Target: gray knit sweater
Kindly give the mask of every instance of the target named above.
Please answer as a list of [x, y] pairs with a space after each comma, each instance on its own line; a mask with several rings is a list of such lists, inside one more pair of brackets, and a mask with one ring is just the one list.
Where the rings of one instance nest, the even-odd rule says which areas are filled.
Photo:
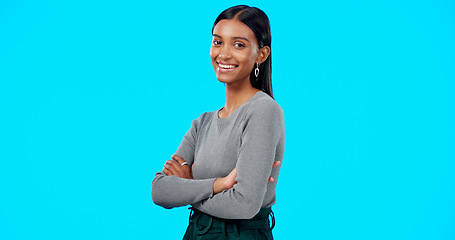
[[[176, 152], [180, 156], [190, 165], [193, 165], [193, 179], [185, 179], [174, 176], [167, 176], [161, 171], [156, 174], [152, 184], [152, 198], [155, 204], [168, 208], [183, 206], [190, 204], [197, 209], [213, 216], [228, 219], [250, 219], [259, 212], [260, 208], [272, 206], [276, 201], [275, 189], [281, 165], [272, 169], [273, 161], [282, 161], [284, 150], [284, 116], [281, 107], [266, 93], [260, 91], [239, 107], [228, 118], [218, 118], [218, 111], [206, 112], [197, 119], [193, 120], [191, 127], [184, 137]], [[235, 166], [237, 170], [237, 182], [232, 188], [213, 195], [213, 183], [216, 178], [227, 176]], [[267, 182], [270, 176], [274, 178], [275, 182]]]

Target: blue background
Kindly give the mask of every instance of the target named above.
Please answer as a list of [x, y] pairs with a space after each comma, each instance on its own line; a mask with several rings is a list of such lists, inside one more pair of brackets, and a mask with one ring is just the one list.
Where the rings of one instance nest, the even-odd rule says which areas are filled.
[[203, 112], [215, 110], [224, 105], [224, 86], [216, 80], [209, 58], [212, 23], [222, 10], [241, 3], [260, 7], [268, 14], [272, 26], [273, 82], [275, 98], [285, 111], [286, 125], [286, 150], [277, 190], [275, 239], [455, 239], [455, 110], [455, 4], [451, 1], [436, 0], [382, 1], [191, 1], [2, 1], [0, 8], [0, 239], [181, 239], [187, 225], [188, 212], [186, 208], [166, 210], [153, 204], [150, 195], [152, 177], [176, 149], [194, 119]]

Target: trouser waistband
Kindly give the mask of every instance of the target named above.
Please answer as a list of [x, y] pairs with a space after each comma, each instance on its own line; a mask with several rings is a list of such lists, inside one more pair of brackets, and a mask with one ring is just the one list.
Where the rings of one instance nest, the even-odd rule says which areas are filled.
[[[273, 229], [275, 224], [275, 220], [273, 212], [270, 207], [268, 208], [262, 208], [253, 218], [249, 219], [224, 219], [215, 217], [200, 211], [192, 207], [190, 208], [192, 211], [190, 214], [190, 224], [194, 223], [198, 234], [203, 234], [209, 230], [213, 232], [236, 232], [249, 229], [266, 228]], [[271, 216], [272, 221], [272, 225], [270, 226], [269, 216]]]

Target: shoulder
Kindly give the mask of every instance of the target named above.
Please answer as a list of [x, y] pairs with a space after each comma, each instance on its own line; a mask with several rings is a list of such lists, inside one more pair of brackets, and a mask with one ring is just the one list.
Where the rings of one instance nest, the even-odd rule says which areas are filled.
[[247, 115], [252, 115], [279, 116], [283, 117], [284, 113], [280, 105], [271, 97], [266, 93], [262, 91], [261, 91], [256, 94], [260, 95], [256, 97], [249, 105], [247, 111]]
[[284, 136], [284, 114], [282, 109], [278, 103], [272, 98], [267, 94], [262, 92], [251, 101], [250, 101], [244, 113], [242, 121], [243, 126], [242, 128], [244, 136], [254, 136], [262, 141], [266, 139], [263, 138], [268, 138], [277, 140]]
[[204, 122], [212, 118], [216, 111], [212, 111], [208, 112], [205, 112], [200, 115], [197, 119], [194, 119], [200, 122]]
[[192, 121], [192, 128], [199, 129], [205, 126], [210, 123], [211, 120], [216, 112], [217, 111], [213, 111], [209, 112], [205, 112], [203, 113], [197, 118]]
[[260, 95], [256, 96], [252, 101], [251, 100], [245, 110], [242, 122], [247, 126], [256, 125], [254, 126], [262, 127], [278, 129], [284, 129], [284, 113], [282, 109], [278, 103], [272, 98], [267, 94], [261, 91], [257, 93]]

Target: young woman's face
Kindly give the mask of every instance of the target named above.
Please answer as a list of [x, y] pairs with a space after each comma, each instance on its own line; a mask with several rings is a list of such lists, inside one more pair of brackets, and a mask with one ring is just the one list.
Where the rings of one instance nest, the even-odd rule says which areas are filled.
[[240, 21], [236, 19], [223, 19], [217, 23], [213, 30], [213, 36], [210, 54], [214, 70], [219, 81], [227, 84], [242, 81], [249, 81], [250, 75], [258, 59], [258, 46], [256, 38], [252, 30]]

